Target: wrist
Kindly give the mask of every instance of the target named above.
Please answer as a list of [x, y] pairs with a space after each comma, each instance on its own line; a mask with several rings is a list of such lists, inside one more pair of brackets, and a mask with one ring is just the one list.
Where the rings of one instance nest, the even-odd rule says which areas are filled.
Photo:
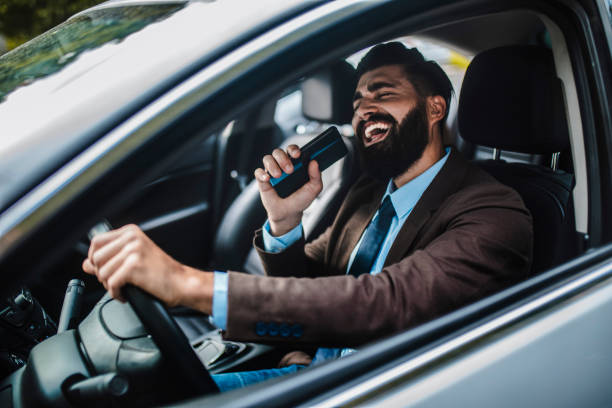
[[277, 237], [284, 235], [292, 230], [300, 224], [302, 216], [301, 212], [300, 214], [294, 217], [288, 218], [278, 221], [276, 221], [269, 219], [270, 228], [270, 232], [272, 236]]
[[187, 266], [183, 266], [183, 270], [179, 279], [179, 304], [202, 312], [209, 315], [212, 313], [212, 305], [214, 281], [214, 274], [210, 272], [201, 271]]

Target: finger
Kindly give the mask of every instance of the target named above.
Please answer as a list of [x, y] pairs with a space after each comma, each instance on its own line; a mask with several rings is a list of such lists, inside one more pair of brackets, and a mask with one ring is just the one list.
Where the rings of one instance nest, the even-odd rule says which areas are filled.
[[322, 189], [322, 179], [321, 174], [317, 160], [311, 160], [308, 166], [309, 181], [308, 184], [310, 184], [313, 189], [318, 190], [317, 195]]
[[94, 252], [115, 239], [120, 235], [127, 229], [131, 228], [131, 225], [126, 225], [122, 227], [114, 230], [113, 230], [95, 235], [91, 240], [91, 241], [88, 253], [88, 257], [91, 259]]
[[111, 258], [102, 266], [98, 265], [98, 270], [97, 275], [100, 280], [105, 281], [109, 279], [112, 274], [119, 270], [125, 260], [130, 254], [137, 253], [138, 249], [138, 242], [131, 242], [126, 245], [115, 255]]
[[83, 262], [82, 266], [84, 271], [89, 274], [94, 275], [98, 278], [98, 281], [102, 284], [105, 289], [107, 289], [106, 284], [105, 282], [100, 280], [97, 276], [96, 271], [96, 269], [87, 257]]
[[106, 282], [105, 287], [111, 297], [118, 300], [122, 300], [121, 292], [121, 288], [126, 285], [125, 277], [115, 274]]
[[297, 145], [293, 144], [292, 144], [287, 147], [287, 151], [289, 155], [293, 158], [299, 158], [301, 154], [301, 150], [300, 149]]
[[132, 230], [125, 230], [113, 240], [109, 242], [101, 248], [93, 252], [91, 259], [92, 263], [98, 268], [103, 267], [107, 262], [118, 254], [129, 242], [134, 241], [137, 237], [137, 232]]
[[123, 261], [120, 267], [106, 281], [106, 286], [109, 293], [114, 299], [122, 300], [121, 290], [124, 285], [131, 282], [132, 278], [133, 280], [134, 270], [138, 262], [138, 261], [136, 256], [128, 255]]
[[272, 177], [277, 178], [281, 176], [282, 175], [282, 171], [274, 157], [270, 155], [266, 155], [265, 157], [264, 155], [263, 161], [265, 169]]
[[289, 174], [293, 172], [293, 164], [290, 159], [286, 152], [280, 149], [275, 149], [272, 153], [272, 155], [277, 162], [281, 169], [282, 169], [287, 173]]
[[260, 168], [259, 168], [255, 170], [254, 174], [255, 178], [257, 181], [260, 192], [266, 192], [273, 188], [271, 184], [269, 183], [270, 177], [270, 175], [262, 169]]
[[87, 258], [83, 261], [82, 266], [83, 271], [89, 274], [95, 275], [95, 267], [88, 258]]
[[257, 168], [254, 172], [254, 177], [259, 181], [265, 183], [269, 182], [270, 178], [270, 175], [264, 170], [260, 168]]

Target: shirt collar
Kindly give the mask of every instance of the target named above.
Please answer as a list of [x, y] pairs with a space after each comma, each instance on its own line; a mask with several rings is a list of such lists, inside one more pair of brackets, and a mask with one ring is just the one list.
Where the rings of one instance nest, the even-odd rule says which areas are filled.
[[415, 178], [398, 189], [394, 187], [392, 178], [388, 183], [386, 191], [381, 201], [388, 195], [389, 195], [397, 216], [400, 219], [408, 214], [414, 207], [425, 191], [448, 159], [451, 149], [448, 147], [445, 148], [446, 153], [443, 157], [427, 170]]

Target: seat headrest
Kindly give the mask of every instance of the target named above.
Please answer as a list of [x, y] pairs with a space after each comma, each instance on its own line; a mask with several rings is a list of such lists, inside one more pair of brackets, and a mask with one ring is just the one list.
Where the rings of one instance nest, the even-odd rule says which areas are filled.
[[309, 119], [325, 123], [344, 124], [350, 123], [353, 115], [352, 106], [352, 99], [355, 91], [356, 81], [355, 69], [346, 61], [341, 61], [320, 71], [307, 79], [301, 84], [302, 96], [302, 111], [304, 116]]
[[267, 102], [266, 102], [250, 110], [245, 114], [237, 118], [234, 122], [232, 130], [233, 133], [243, 133], [252, 128], [259, 129], [263, 129], [277, 126], [274, 118], [277, 100], [280, 96], [270, 98]]
[[545, 154], [564, 151], [569, 145], [569, 138], [561, 80], [556, 75], [552, 53], [549, 49], [537, 46], [507, 46], [485, 51], [473, 58], [467, 70], [461, 89], [458, 111], [458, 126], [461, 137], [475, 144], [522, 153]]

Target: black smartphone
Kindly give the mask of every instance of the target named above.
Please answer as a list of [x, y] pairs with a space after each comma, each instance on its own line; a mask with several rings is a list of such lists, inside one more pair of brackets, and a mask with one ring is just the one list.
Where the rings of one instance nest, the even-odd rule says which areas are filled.
[[287, 197], [297, 190], [309, 180], [307, 169], [308, 163], [312, 160], [316, 160], [319, 166], [321, 172], [346, 155], [348, 151], [346, 146], [341, 136], [336, 127], [332, 126], [300, 148], [301, 152], [301, 156], [296, 159], [291, 159], [295, 170], [290, 174], [283, 172], [281, 176], [277, 178], [271, 178], [270, 182], [277, 192], [278, 195], [283, 198]]

